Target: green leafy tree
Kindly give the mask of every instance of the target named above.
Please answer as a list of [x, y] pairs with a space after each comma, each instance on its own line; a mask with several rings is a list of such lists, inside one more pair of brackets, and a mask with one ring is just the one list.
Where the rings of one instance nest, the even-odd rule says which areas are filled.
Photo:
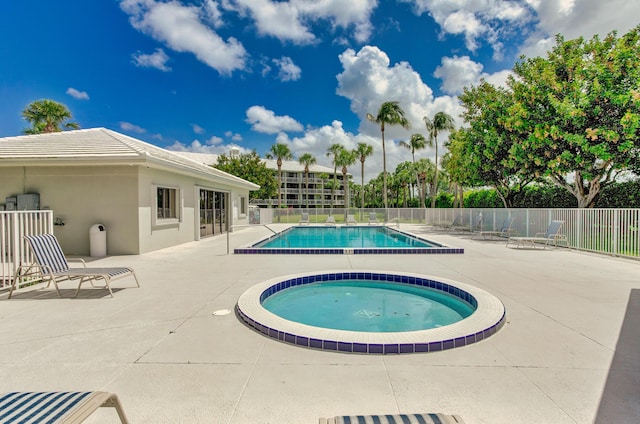
[[304, 166], [305, 179], [306, 197], [306, 202], [307, 210], [309, 207], [309, 167], [314, 164], [316, 164], [316, 158], [312, 154], [308, 153], [304, 153], [303, 155], [299, 157], [299, 163]]
[[396, 168], [393, 175], [394, 180], [401, 189], [402, 199], [402, 208], [408, 208], [407, 202], [409, 197], [408, 189], [410, 184], [413, 180], [415, 173], [415, 164], [411, 162], [401, 162]]
[[405, 117], [405, 113], [396, 100], [383, 103], [375, 116], [369, 113], [367, 115], [368, 120], [377, 124], [380, 126], [381, 133], [383, 160], [383, 203], [385, 208], [388, 208], [387, 193], [387, 180], [386, 161], [385, 138], [385, 125], [399, 125], [408, 130], [411, 126], [409, 120]]
[[541, 167], [540, 176], [547, 177], [554, 183], [570, 191], [576, 198], [578, 207], [593, 207], [601, 190], [613, 181], [619, 171], [636, 167], [640, 158], [640, 24], [619, 39], [614, 31], [601, 40], [597, 35], [590, 40], [579, 38], [567, 41], [560, 35], [556, 36], [556, 46], [543, 58], [522, 58], [514, 67], [514, 76], [509, 82], [515, 102], [508, 112], [505, 126], [522, 137], [522, 142], [514, 145], [511, 151], [518, 165], [533, 168]]
[[364, 208], [365, 206], [364, 173], [364, 169], [366, 158], [373, 154], [373, 146], [362, 142], [358, 144], [356, 150], [355, 150], [361, 164], [361, 181], [362, 185], [361, 196], [361, 207]]
[[[277, 143], [272, 145], [269, 152], [265, 155], [269, 159], [276, 159], [277, 168], [278, 172], [278, 209], [282, 208], [281, 207], [281, 188], [282, 184], [281, 169], [283, 160], [290, 160], [294, 158], [289, 148], [286, 144], [281, 143]], [[278, 213], [278, 220], [280, 220], [280, 216]]]
[[541, 168], [532, 164], [523, 166], [512, 153], [515, 146], [525, 141], [522, 135], [511, 130], [508, 125], [509, 112], [514, 103], [513, 95], [507, 89], [497, 88], [483, 81], [477, 87], [465, 88], [459, 98], [464, 109], [462, 116], [469, 127], [451, 132], [446, 144], [452, 154], [451, 165], [455, 168], [452, 175], [457, 181], [468, 186], [477, 186], [490, 185], [495, 188], [505, 207], [513, 207], [526, 186], [536, 179], [541, 172]]
[[432, 184], [431, 208], [435, 208], [435, 203], [437, 194], [438, 180], [438, 142], [437, 138], [439, 133], [445, 131], [452, 131], [455, 126], [454, 119], [445, 112], [440, 111], [436, 113], [432, 119], [426, 116], [423, 117], [429, 137], [429, 146], [435, 146], [435, 171]]
[[217, 163], [214, 167], [223, 171], [259, 185], [261, 186], [259, 190], [250, 192], [249, 199], [268, 199], [273, 197], [277, 191], [277, 183], [272, 170], [268, 169], [263, 161], [254, 150], [250, 153], [237, 155], [238, 156], [230, 156], [223, 154], [218, 157]]
[[72, 119], [72, 115], [68, 108], [63, 104], [47, 99], [33, 101], [23, 110], [22, 115], [25, 120], [29, 122], [31, 126], [23, 131], [26, 134], [33, 134], [59, 132], [65, 129], [78, 129], [79, 125], [75, 122], [67, 121]]

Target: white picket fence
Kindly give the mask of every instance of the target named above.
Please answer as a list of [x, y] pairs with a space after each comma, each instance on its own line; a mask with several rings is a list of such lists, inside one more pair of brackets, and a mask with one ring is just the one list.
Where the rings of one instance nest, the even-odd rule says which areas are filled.
[[10, 286], [17, 270], [22, 263], [29, 263], [33, 262], [30, 251], [23, 237], [27, 235], [40, 234], [53, 234], [53, 212], [49, 210], [42, 210], [40, 211], [0, 211], [0, 289]]
[[[567, 236], [569, 248], [617, 256], [640, 259], [640, 209], [506, 209], [502, 208], [424, 209], [420, 208], [366, 209], [350, 208], [346, 213], [353, 214], [357, 222], [366, 223], [371, 212], [375, 212], [379, 221], [389, 224], [398, 224], [407, 223], [433, 225], [438, 224], [451, 224], [456, 216], [460, 216], [460, 222], [470, 229], [480, 213], [482, 213], [482, 230], [499, 231], [507, 215], [514, 217], [512, 228], [519, 236], [533, 236], [537, 233], [545, 231], [552, 220], [561, 220], [565, 222], [560, 232]], [[301, 212], [308, 212], [310, 222], [322, 224], [331, 213], [339, 224], [342, 220], [346, 209], [334, 208], [332, 209], [261, 209], [261, 223], [277, 222], [280, 214], [280, 222], [297, 223], [300, 219]], [[268, 222], [262, 219], [262, 215], [268, 218]]]

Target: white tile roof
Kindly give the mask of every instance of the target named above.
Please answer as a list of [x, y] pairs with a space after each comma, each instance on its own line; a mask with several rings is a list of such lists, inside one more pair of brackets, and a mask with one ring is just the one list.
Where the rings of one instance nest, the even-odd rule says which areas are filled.
[[114, 164], [121, 163], [146, 163], [152, 166], [157, 166], [169, 168], [175, 172], [195, 174], [208, 179], [223, 180], [227, 183], [242, 186], [249, 189], [258, 189], [260, 186], [162, 148], [105, 128], [94, 128], [78, 130], [0, 138], [0, 166], [14, 165], [21, 163], [44, 165], [62, 162], [66, 164], [72, 161], [79, 164], [84, 161], [94, 163]]

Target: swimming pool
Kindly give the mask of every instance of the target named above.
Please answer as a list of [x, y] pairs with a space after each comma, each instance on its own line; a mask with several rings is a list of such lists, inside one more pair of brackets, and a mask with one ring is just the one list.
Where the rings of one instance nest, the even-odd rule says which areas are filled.
[[[297, 274], [268, 280], [250, 288], [241, 295], [236, 306], [237, 315], [249, 327], [267, 336], [283, 342], [309, 348], [350, 353], [377, 354], [395, 354], [429, 352], [439, 351], [472, 344], [485, 339], [496, 333], [506, 322], [506, 311], [501, 301], [489, 293], [473, 286], [456, 281], [423, 275], [395, 272], [394, 273], [351, 270], [316, 273]], [[471, 306], [474, 310], [469, 316], [451, 324], [426, 329], [403, 331], [360, 331], [336, 329], [318, 325], [311, 325], [284, 318], [269, 311], [263, 305], [270, 297], [293, 288], [320, 283], [334, 282], [344, 282], [350, 280], [364, 281], [375, 284], [381, 283], [386, 286], [390, 284], [433, 290], [456, 298], [463, 303]], [[395, 312], [403, 313], [412, 309], [406, 306], [400, 310], [396, 308]]]
[[384, 226], [294, 226], [251, 245], [235, 249], [233, 253], [242, 254], [403, 254], [456, 253], [464, 253], [463, 249], [450, 247], [414, 236], [396, 229]]
[[262, 306], [269, 311], [283, 318], [312, 326], [351, 331], [380, 332], [414, 331], [440, 327], [457, 322], [471, 315], [475, 310], [475, 306], [465, 300], [443, 291], [415, 285], [389, 282], [362, 280], [340, 280], [305, 284], [282, 290], [264, 299]]

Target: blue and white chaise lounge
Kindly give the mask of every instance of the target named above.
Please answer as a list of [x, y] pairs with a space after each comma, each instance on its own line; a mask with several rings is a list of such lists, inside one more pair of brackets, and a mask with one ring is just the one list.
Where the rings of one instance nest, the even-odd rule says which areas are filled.
[[551, 242], [556, 248], [560, 242], [567, 244], [567, 238], [565, 234], [560, 233], [560, 229], [564, 223], [564, 221], [557, 220], [553, 220], [546, 231], [543, 233], [538, 233], [533, 237], [509, 237], [505, 246], [509, 246], [510, 243], [515, 243], [516, 247], [525, 246], [535, 248], [537, 244], [541, 244], [545, 249]]
[[332, 418], [321, 418], [318, 424], [465, 424], [460, 416], [456, 415], [451, 415], [431, 413], [424, 413], [422, 414], [409, 414], [387, 415], [367, 415], [345, 416], [339, 416]]
[[25, 264], [20, 267], [10, 289], [8, 298], [10, 299], [18, 281], [21, 275], [29, 274], [35, 268], [40, 274], [43, 282], [47, 282], [47, 288], [52, 282], [58, 294], [62, 298], [58, 283], [67, 280], [78, 280], [78, 286], [75, 294], [77, 298], [83, 283], [88, 282], [94, 287], [93, 281], [102, 279], [105, 287], [113, 298], [113, 293], [109, 283], [115, 280], [131, 276], [135, 279], [136, 285], [140, 287], [138, 280], [133, 269], [126, 267], [87, 268], [83, 260], [80, 260], [84, 266], [83, 268], [70, 268], [57, 239], [53, 234], [38, 234], [24, 237], [27, 241], [33, 254], [35, 264]]
[[114, 407], [122, 424], [129, 424], [117, 395], [111, 393], [96, 391], [98, 392], [13, 392], [0, 395], [0, 422], [4, 424], [15, 424], [19, 423], [30, 424], [40, 423], [57, 424], [76, 424], [82, 422], [100, 407]]

